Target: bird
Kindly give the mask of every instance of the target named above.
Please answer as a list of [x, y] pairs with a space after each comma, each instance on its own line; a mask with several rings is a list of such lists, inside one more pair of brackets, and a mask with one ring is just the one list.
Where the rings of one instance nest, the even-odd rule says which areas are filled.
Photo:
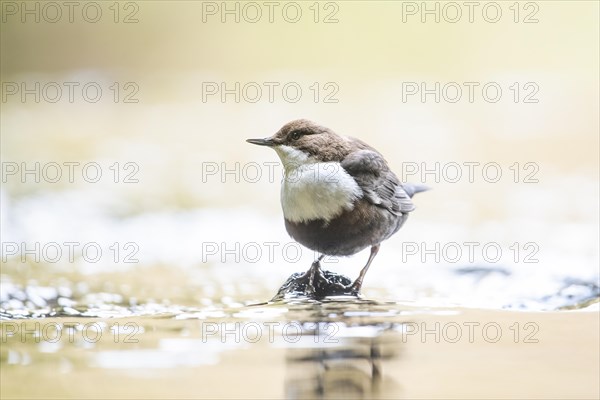
[[309, 281], [308, 288], [312, 287], [316, 274], [322, 274], [320, 263], [324, 256], [351, 256], [370, 246], [370, 254], [366, 264], [361, 270], [359, 275], [347, 289], [353, 293], [359, 294], [366, 274], [380, 248], [381, 243], [392, 236], [402, 227], [410, 213], [415, 210], [412, 198], [414, 194], [430, 189], [426, 185], [401, 183], [380, 152], [361, 140], [341, 135], [328, 128], [306, 119], [298, 119], [287, 123], [272, 136], [260, 139], [247, 139], [248, 143], [272, 148], [280, 158], [284, 171], [281, 186], [280, 198], [286, 230], [295, 241], [319, 254], [317, 259], [301, 278]]

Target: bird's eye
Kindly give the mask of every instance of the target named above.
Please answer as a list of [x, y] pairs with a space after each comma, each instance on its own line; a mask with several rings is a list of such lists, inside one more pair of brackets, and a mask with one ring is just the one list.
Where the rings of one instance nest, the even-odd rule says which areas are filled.
[[302, 135], [303, 134], [299, 131], [294, 131], [291, 136], [293, 140], [298, 140]]

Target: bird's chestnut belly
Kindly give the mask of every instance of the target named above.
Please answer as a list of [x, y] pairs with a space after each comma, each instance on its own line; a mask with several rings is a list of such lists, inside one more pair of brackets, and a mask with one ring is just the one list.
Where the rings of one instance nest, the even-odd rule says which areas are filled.
[[395, 215], [384, 209], [373, 205], [361, 199], [357, 201], [352, 209], [343, 211], [339, 216], [327, 222], [321, 218], [304, 222], [293, 222], [286, 219], [285, 224], [287, 232], [297, 241], [310, 249], [322, 254], [337, 256], [348, 256], [356, 253], [366, 248], [379, 243], [393, 235], [402, 226], [408, 215]]

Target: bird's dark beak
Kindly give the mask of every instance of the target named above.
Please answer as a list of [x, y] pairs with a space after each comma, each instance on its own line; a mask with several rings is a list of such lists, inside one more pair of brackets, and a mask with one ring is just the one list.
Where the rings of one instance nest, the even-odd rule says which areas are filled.
[[249, 143], [257, 145], [266, 146], [274, 146], [275, 144], [272, 138], [265, 138], [263, 139], [247, 139], [246, 141]]

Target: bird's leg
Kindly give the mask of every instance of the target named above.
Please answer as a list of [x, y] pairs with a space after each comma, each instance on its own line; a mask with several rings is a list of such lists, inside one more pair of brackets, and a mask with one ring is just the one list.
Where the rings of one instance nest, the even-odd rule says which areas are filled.
[[366, 264], [361, 271], [358, 277], [350, 287], [353, 292], [359, 293], [362, 286], [364, 277], [370, 265], [377, 254], [381, 245], [378, 244], [371, 247], [370, 255]]
[[313, 262], [310, 268], [302, 276], [297, 279], [303, 281], [308, 279], [308, 283], [307, 287], [314, 292], [314, 282], [316, 274], [321, 274], [320, 261], [324, 258], [325, 254], [319, 256], [317, 260]]

